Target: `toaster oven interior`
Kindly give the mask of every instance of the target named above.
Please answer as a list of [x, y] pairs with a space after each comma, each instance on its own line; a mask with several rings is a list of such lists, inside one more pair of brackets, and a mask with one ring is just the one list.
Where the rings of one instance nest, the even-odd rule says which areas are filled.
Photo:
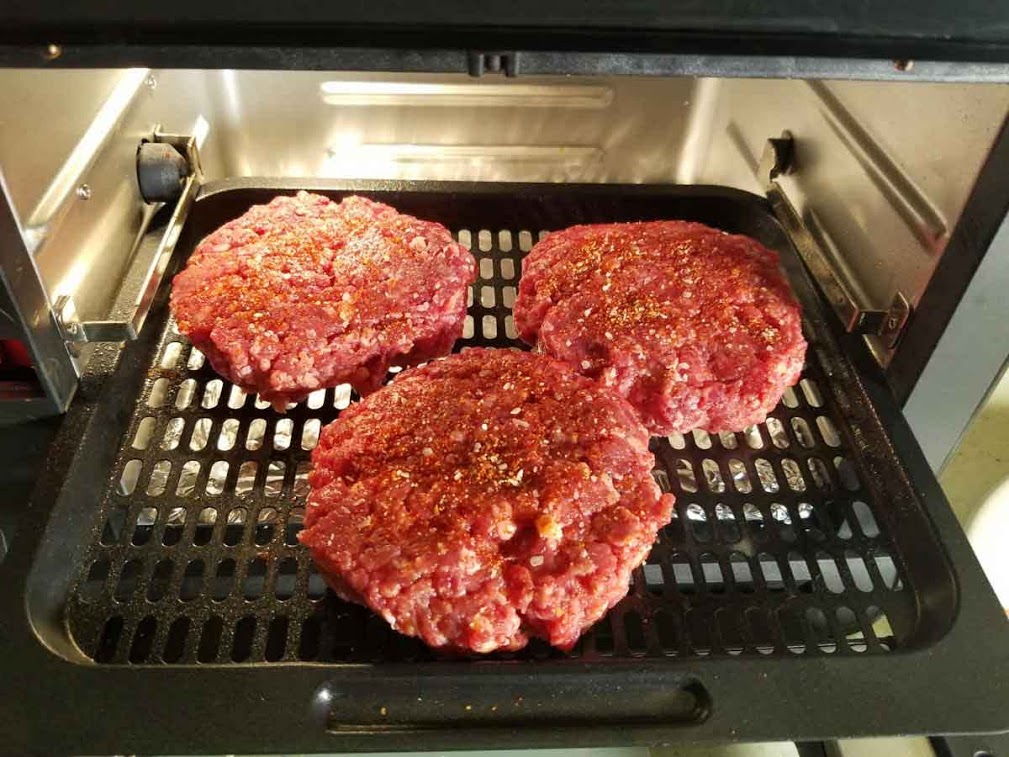
[[[203, 182], [244, 177], [636, 184], [711, 184], [765, 193], [762, 157], [768, 139], [790, 134], [795, 147], [788, 173], [777, 180], [842, 288], [847, 326], [864, 315], [868, 342], [900, 403], [908, 400], [956, 303], [935, 306], [926, 293], [944, 259], [968, 280], [984, 250], [959, 250], [954, 233], [999, 139], [1009, 108], [1009, 88], [984, 83], [614, 76], [528, 76], [281, 71], [105, 69], [87, 70], [4, 70], [0, 74], [6, 105], [0, 131], [0, 170], [7, 202], [8, 255], [29, 259], [39, 284], [33, 300], [24, 281], [8, 296], [31, 302], [4, 303], [0, 338], [26, 343], [34, 356], [31, 369], [6, 361], [0, 379], [0, 416], [21, 419], [64, 410], [94, 347], [53, 336], [68, 320], [109, 320], [144, 266], [158, 204], [145, 203], [137, 179], [137, 146], [157, 134], [186, 135], [198, 144]], [[979, 379], [958, 399], [960, 424], [929, 458], [940, 464], [992, 380], [990, 361], [977, 360]]]
[[[89, 691], [105, 721], [83, 707], [53, 715], [66, 726], [38, 741], [69, 752], [76, 732], [94, 749], [229, 749], [409, 748], [493, 745], [506, 728], [514, 744], [698, 741], [1000, 728], [1006, 724], [986, 671], [1009, 663], [995, 602], [929, 468], [940, 466], [1009, 352], [1009, 335], [995, 324], [956, 345], [953, 375], [935, 402], [933, 374], [950, 377], [943, 333], [1001, 278], [977, 274], [1009, 255], [1009, 239], [997, 232], [1009, 203], [1009, 87], [985, 83], [610, 75], [530, 76], [130, 68], [0, 70], [0, 284], [0, 420], [17, 422], [67, 412], [3, 566], [12, 578], [0, 587], [6, 638], [24, 651], [4, 664], [45, 682], [10, 704], [26, 724], [55, 691]], [[778, 251], [804, 307], [810, 354], [803, 378], [762, 425], [734, 435], [692, 434], [652, 440], [657, 482], [677, 495], [677, 512], [623, 601], [567, 657], [542, 646], [476, 663], [445, 660], [328, 594], [295, 538], [303, 517], [307, 464], [320, 427], [355, 399], [347, 386], [319, 392], [284, 416], [220, 380], [174, 327], [165, 303], [169, 277], [203, 235], [257, 203], [303, 188], [331, 194], [366, 193], [446, 226], [478, 256], [480, 268], [461, 345], [517, 346], [510, 311], [523, 256], [542, 232], [576, 223], [683, 217], [756, 237]], [[131, 720], [131, 702], [155, 689], [164, 702], [191, 702], [219, 726], [194, 735], [181, 706], [142, 726]], [[965, 708], [924, 700], [941, 677]], [[924, 408], [909, 428], [900, 406]], [[889, 698], [895, 680], [915, 696]], [[405, 706], [388, 720], [386, 696]], [[871, 681], [886, 703], [864, 694]], [[0, 442], [16, 446], [17, 426]]]

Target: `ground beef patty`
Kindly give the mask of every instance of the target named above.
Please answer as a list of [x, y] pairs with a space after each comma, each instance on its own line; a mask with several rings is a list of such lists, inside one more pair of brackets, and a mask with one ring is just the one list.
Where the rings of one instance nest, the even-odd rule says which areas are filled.
[[736, 431], [764, 420], [786, 387], [798, 381], [806, 352], [799, 308], [779, 267], [777, 254], [749, 237], [728, 234], [697, 223], [666, 221], [577, 226], [549, 235], [527, 255], [513, 314], [521, 338], [626, 396], [652, 434], [684, 432], [699, 428], [713, 432]]
[[367, 605], [402, 633], [417, 636], [434, 648], [481, 652], [521, 649], [533, 635], [565, 650], [628, 591], [631, 571], [645, 559], [658, 531], [670, 519], [673, 496], [661, 493], [650, 474], [654, 460], [648, 449], [648, 435], [625, 400], [548, 356], [505, 350], [472, 349], [403, 373], [383, 389], [350, 408], [325, 429], [314, 453], [305, 528], [299, 535], [332, 588], [343, 598]]
[[320, 195], [303, 192], [256, 206], [206, 237], [193, 253], [186, 268], [174, 280], [170, 304], [180, 329], [208, 358], [219, 374], [281, 407], [301, 399], [317, 388], [348, 382], [364, 395], [380, 386], [390, 365], [411, 365], [448, 352], [461, 333], [468, 285], [476, 278], [475, 260], [441, 225], [407, 216], [388, 206], [355, 195], [338, 203]]

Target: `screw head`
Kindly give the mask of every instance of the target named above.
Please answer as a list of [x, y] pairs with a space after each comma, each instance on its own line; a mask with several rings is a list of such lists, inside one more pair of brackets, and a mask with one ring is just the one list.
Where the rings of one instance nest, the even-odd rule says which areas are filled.
[[92, 193], [90, 186], [86, 183], [77, 186], [75, 193], [78, 198], [85, 201], [91, 199]]
[[909, 72], [913, 69], [914, 65], [914, 61], [907, 59], [899, 59], [894, 61], [894, 65], [896, 69], [901, 72]]
[[890, 316], [887, 321], [887, 327], [891, 330], [895, 330], [898, 326], [899, 322], [897, 316]]
[[152, 90], [156, 89], [157, 85], [157, 80], [154, 74], [149, 74], [146, 78], [144, 82], [145, 86]]
[[58, 58], [62, 55], [62, 47], [58, 44], [54, 43], [50, 43], [45, 50], [45, 58], [48, 60], [54, 60]]

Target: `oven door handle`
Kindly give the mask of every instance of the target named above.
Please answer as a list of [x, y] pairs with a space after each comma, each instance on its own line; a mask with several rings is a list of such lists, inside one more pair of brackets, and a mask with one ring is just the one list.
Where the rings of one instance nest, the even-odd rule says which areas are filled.
[[[588, 672], [580, 666], [546, 664], [543, 671], [521, 678], [479, 663], [457, 665], [449, 662], [436, 667], [402, 665], [394, 671], [385, 671], [378, 686], [370, 668], [342, 670], [338, 676], [322, 684], [314, 693], [311, 709], [313, 719], [332, 735], [370, 734], [394, 731], [453, 730], [481, 731], [499, 729], [547, 727], [551, 729], [609, 730], [629, 725], [667, 727], [671, 725], [696, 726], [705, 723], [713, 707], [707, 688], [693, 674], [617, 663]], [[586, 699], [604, 699], [608, 715], [587, 715]]]

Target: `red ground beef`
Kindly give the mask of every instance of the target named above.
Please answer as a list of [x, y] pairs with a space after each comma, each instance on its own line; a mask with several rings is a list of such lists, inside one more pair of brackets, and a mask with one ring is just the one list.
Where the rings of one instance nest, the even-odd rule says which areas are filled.
[[403, 373], [383, 389], [349, 408], [324, 430], [314, 455], [305, 528], [299, 535], [332, 588], [344, 599], [365, 604], [402, 633], [417, 636], [434, 648], [480, 652], [519, 649], [534, 635], [564, 650], [627, 593], [632, 570], [646, 558], [659, 530], [671, 518], [672, 495], [660, 493], [650, 474], [654, 460], [648, 449], [648, 435], [625, 400], [549, 357], [509, 350], [472, 349]]
[[379, 388], [391, 365], [412, 365], [449, 352], [461, 332], [466, 310], [467, 287], [476, 277], [475, 260], [443, 226], [399, 213], [391, 207], [357, 196], [338, 203], [319, 195], [300, 192], [295, 196], [279, 196], [266, 205], [258, 205], [206, 237], [196, 248], [185, 269], [174, 279], [170, 305], [181, 331], [205, 354], [216, 371], [232, 382], [273, 402], [278, 409], [304, 398], [315, 389], [350, 382], [362, 395]]
[[652, 434], [684, 432], [699, 428], [714, 432], [739, 430], [764, 420], [787, 388], [799, 379], [806, 347], [801, 330], [801, 312], [779, 267], [777, 254], [749, 237], [728, 234], [697, 223], [663, 221], [578, 226], [548, 235], [526, 256], [513, 315], [521, 338], [615, 390], [630, 401]]

